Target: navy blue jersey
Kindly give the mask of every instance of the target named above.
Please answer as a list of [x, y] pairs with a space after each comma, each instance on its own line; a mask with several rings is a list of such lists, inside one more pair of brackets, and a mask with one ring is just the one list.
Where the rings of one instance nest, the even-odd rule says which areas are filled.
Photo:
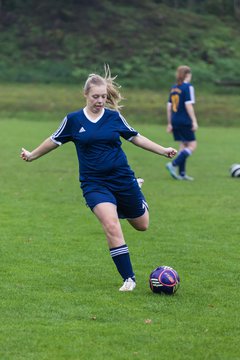
[[192, 126], [192, 122], [191, 119], [188, 114], [186, 109], [185, 104], [189, 103], [193, 104], [195, 103], [195, 99], [194, 90], [193, 86], [189, 83], [184, 82], [180, 85], [174, 85], [171, 89], [168, 102], [172, 105], [172, 119], [171, 119], [173, 128], [174, 127], [188, 126]]
[[65, 117], [57, 131], [51, 137], [52, 141], [59, 145], [72, 141], [75, 145], [79, 162], [80, 181], [84, 184], [84, 182], [99, 181], [109, 183], [109, 187], [112, 181], [114, 189], [125, 182], [134, 181], [134, 174], [128, 164], [126, 156], [121, 147], [121, 143], [120, 136], [129, 141], [134, 136], [138, 135], [137, 131], [130, 127], [126, 121], [120, 113], [116, 111], [105, 108], [102, 115], [96, 123], [88, 119], [85, 110], [83, 109], [69, 114]]

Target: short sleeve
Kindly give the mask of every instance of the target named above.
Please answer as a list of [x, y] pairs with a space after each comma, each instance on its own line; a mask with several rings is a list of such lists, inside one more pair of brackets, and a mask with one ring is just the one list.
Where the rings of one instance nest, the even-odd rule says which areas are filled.
[[170, 92], [168, 99], [168, 103], [171, 104], [172, 104], [171, 95], [171, 94]]
[[50, 137], [52, 141], [58, 145], [61, 145], [70, 141], [72, 141], [72, 132], [70, 124], [70, 122], [67, 116], [63, 119], [63, 120], [59, 127]]
[[122, 137], [126, 140], [127, 140], [131, 141], [132, 137], [136, 136], [138, 135], [138, 131], [137, 131], [129, 125], [124, 117], [119, 113], [120, 123], [120, 130], [119, 128], [120, 136]]
[[195, 96], [194, 87], [191, 85], [190, 85], [186, 88], [185, 95], [185, 101], [183, 102], [193, 104], [195, 103]]

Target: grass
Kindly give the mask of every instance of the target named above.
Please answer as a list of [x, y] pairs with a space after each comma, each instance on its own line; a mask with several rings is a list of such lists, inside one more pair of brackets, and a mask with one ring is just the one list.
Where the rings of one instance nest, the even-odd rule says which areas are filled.
[[[1, 107], [0, 112], [1, 118], [41, 121], [43, 120], [47, 121], [52, 120], [60, 121], [65, 114], [84, 106], [84, 100], [81, 86], [72, 85], [20, 84], [0, 84]], [[196, 112], [200, 126], [211, 126], [218, 125], [228, 127], [234, 126], [239, 127], [240, 110], [239, 105], [239, 95], [236, 90], [232, 93], [222, 92], [222, 88], [216, 88], [209, 91], [196, 87]], [[142, 89], [128, 89], [123, 88], [121, 91], [125, 99], [122, 103], [124, 106], [122, 112], [131, 123], [143, 123], [166, 124], [166, 105], [168, 98], [168, 93], [169, 89], [161, 88], [157, 91]]]
[[[237, 128], [201, 127], [198, 133], [199, 147], [193, 157], [189, 159], [189, 174], [197, 178], [193, 183], [173, 181], [165, 170], [166, 160], [124, 142], [129, 161], [137, 175], [146, 179], [143, 190], [150, 206], [151, 226], [146, 233], [137, 233], [124, 222], [122, 224], [133, 262], [138, 284], [134, 293], [123, 294], [118, 291], [121, 281], [111, 261], [103, 234], [98, 222], [84, 204], [78, 182], [77, 159], [72, 145], [68, 144], [29, 165], [18, 158], [21, 146], [31, 149], [56, 129], [59, 122], [52, 119], [51, 109], [44, 109], [46, 115], [41, 122], [25, 120], [21, 117], [21, 105], [9, 119], [2, 116], [0, 123], [2, 137], [0, 146], [2, 159], [0, 166], [1, 198], [1, 237], [0, 358], [5, 360], [126, 359], [153, 359], [168, 358], [181, 359], [239, 360], [239, 322], [237, 317], [239, 305], [238, 291], [239, 285], [239, 179], [230, 178], [228, 171], [231, 164], [239, 161], [238, 152], [239, 137]], [[148, 284], [148, 275], [158, 265], [172, 265], [180, 274], [181, 286], [175, 296], [161, 296], [151, 293]], [[165, 127], [135, 122], [135, 127], [143, 134], [164, 145], [174, 145], [172, 138], [165, 131]], [[39, 109], [34, 109], [35, 119], [42, 119], [42, 101]], [[24, 98], [20, 92], [11, 106], [18, 106], [18, 96]], [[54, 91], [43, 101], [54, 95]]]

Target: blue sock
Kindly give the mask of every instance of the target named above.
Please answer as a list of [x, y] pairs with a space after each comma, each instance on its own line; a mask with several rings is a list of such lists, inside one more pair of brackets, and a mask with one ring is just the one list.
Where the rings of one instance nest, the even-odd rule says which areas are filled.
[[126, 244], [115, 248], [111, 248], [110, 250], [110, 254], [116, 266], [118, 271], [122, 277], [124, 281], [129, 278], [132, 278], [135, 282], [135, 276], [133, 271], [128, 248]]
[[172, 162], [173, 166], [180, 166], [181, 164], [182, 163], [186, 161], [187, 157], [191, 155], [191, 150], [186, 148], [186, 149], [180, 151], [177, 157]]
[[181, 176], [185, 176], [186, 172], [186, 159], [185, 159], [180, 163], [179, 168], [179, 175]]

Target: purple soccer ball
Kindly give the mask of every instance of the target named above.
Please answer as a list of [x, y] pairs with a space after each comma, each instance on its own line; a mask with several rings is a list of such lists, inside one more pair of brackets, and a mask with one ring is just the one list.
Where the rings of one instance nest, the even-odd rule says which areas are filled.
[[161, 294], [163, 293], [168, 295], [172, 295], [176, 292], [180, 285], [180, 278], [176, 270], [168, 266], [160, 266], [153, 270], [149, 278], [149, 282], [151, 290], [155, 293]]

